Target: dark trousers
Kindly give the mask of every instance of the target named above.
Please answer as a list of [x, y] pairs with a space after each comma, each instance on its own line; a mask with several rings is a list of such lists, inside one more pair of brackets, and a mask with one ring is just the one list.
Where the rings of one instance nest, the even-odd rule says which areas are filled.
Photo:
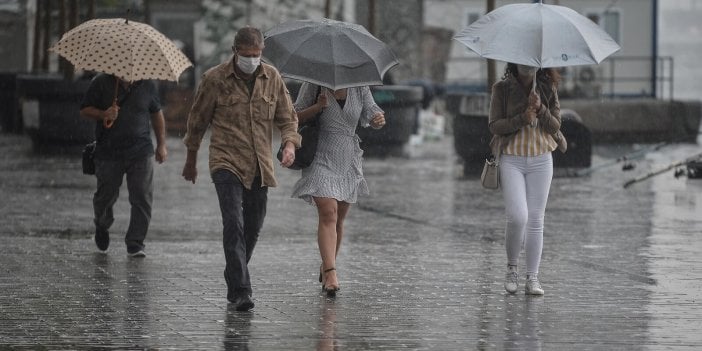
[[144, 242], [149, 226], [151, 215], [153, 192], [153, 162], [150, 156], [129, 160], [95, 160], [96, 167], [97, 189], [93, 197], [94, 215], [94, 223], [98, 232], [107, 232], [114, 221], [113, 207], [119, 196], [119, 192], [124, 176], [126, 175], [128, 193], [131, 207], [130, 220], [125, 238], [125, 242], [129, 254], [144, 249]]
[[213, 172], [212, 177], [218, 197], [223, 223], [223, 245], [226, 262], [224, 274], [228, 289], [228, 297], [233, 298], [237, 294], [241, 292], [252, 294], [250, 277], [247, 265], [253, 253], [266, 213], [268, 187], [261, 187], [261, 177], [256, 177], [252, 185], [251, 190], [247, 190], [236, 175], [229, 171], [220, 169]]

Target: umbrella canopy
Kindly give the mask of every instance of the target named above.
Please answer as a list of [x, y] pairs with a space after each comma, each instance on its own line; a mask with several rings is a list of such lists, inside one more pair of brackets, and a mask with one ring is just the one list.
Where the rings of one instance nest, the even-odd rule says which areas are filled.
[[592, 21], [567, 7], [555, 5], [546, 5], [540, 2], [531, 4], [513, 4], [500, 7], [482, 17], [458, 33], [454, 38], [482, 57], [492, 59], [537, 67], [559, 67], [600, 63], [604, 59], [620, 49], [619, 45], [603, 30]]
[[58, 53], [72, 63], [76, 69], [90, 70], [114, 75], [126, 81], [131, 82], [144, 79], [155, 79], [173, 81], [177, 81], [181, 73], [192, 64], [173, 42], [149, 25], [119, 18], [113, 19], [95, 19], [86, 22], [65, 33], [59, 42], [48, 50]]
[[382, 85], [382, 79], [387, 70], [398, 64], [396, 57], [387, 45], [376, 38], [360, 25], [326, 19], [318, 20], [294, 20], [279, 24], [265, 33], [265, 45], [263, 56], [265, 60], [277, 67], [283, 76], [306, 81], [335, 90], [343, 88], [368, 85]]

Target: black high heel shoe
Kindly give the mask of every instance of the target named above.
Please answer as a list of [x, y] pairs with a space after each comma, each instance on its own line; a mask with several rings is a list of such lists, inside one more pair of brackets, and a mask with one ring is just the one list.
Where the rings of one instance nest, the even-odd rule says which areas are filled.
[[[341, 289], [340, 288], [337, 282], [337, 286], [327, 286], [324, 282], [322, 286], [323, 291], [325, 291], [328, 297], [335, 297], [337, 291]], [[335, 270], [335, 267], [333, 267], [323, 271], [324, 274]]]
[[322, 265], [320, 264], [319, 274], [319, 278], [318, 279], [321, 284], [322, 282], [323, 273], [322, 270]]

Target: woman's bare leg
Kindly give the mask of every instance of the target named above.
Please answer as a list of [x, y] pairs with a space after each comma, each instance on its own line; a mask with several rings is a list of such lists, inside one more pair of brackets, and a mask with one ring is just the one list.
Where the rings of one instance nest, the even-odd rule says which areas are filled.
[[331, 288], [338, 288], [339, 286], [335, 270], [327, 271], [332, 268], [335, 268], [336, 262], [335, 258], [336, 254], [337, 238], [336, 228], [338, 211], [337, 200], [330, 198], [313, 197], [317, 207], [319, 220], [318, 225], [318, 244], [322, 261], [323, 271], [323, 286]]
[[350, 210], [351, 204], [346, 202], [337, 202], [337, 216], [336, 231], [337, 235], [335, 256], [339, 257], [338, 256], [344, 232], [344, 228], [343, 227], [346, 216]]

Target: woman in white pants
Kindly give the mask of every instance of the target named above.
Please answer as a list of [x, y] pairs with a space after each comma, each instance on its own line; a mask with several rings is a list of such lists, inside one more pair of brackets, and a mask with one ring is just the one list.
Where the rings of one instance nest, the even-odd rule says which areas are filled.
[[[558, 148], [565, 152], [565, 140], [560, 132], [561, 119], [557, 88], [560, 77], [555, 69], [545, 69], [508, 63], [503, 78], [492, 87], [492, 92], [489, 121], [489, 128], [493, 136], [490, 144], [493, 153], [499, 157], [500, 179], [506, 210], [506, 233], [507, 271], [504, 285], [506, 292], [513, 293], [517, 292], [519, 279], [518, 268], [520, 251], [524, 246], [526, 257], [526, 274], [525, 293], [532, 295], [543, 295], [544, 293], [538, 278], [543, 242], [544, 215], [553, 172], [553, 164], [551, 152]], [[534, 87], [533, 83], [535, 77], [537, 82]]]

